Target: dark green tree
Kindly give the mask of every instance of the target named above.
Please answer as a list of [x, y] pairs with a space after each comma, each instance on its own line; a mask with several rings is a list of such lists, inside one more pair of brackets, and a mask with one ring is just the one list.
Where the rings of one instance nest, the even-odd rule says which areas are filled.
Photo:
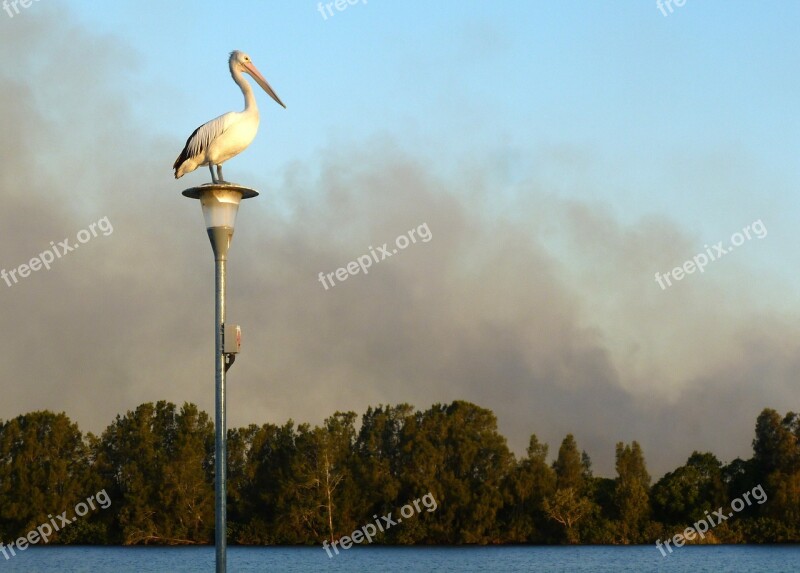
[[257, 425], [252, 424], [244, 428], [228, 429], [227, 436], [228, 466], [227, 472], [228, 486], [228, 528], [230, 541], [242, 543], [247, 542], [246, 535], [247, 524], [249, 520], [248, 509], [248, 494], [252, 493], [249, 488], [252, 478], [248, 462], [255, 437], [260, 430]]
[[797, 540], [800, 536], [800, 448], [797, 443], [800, 432], [800, 416], [789, 411], [782, 419], [774, 409], [764, 409], [756, 421], [756, 434], [753, 443], [754, 455], [753, 460], [759, 481], [768, 494], [769, 501], [762, 507], [752, 508], [766, 518], [761, 534], [765, 529], [774, 532], [775, 540], [784, 542]]
[[660, 522], [678, 526], [689, 523], [690, 524], [704, 517], [704, 512], [713, 510], [728, 503], [727, 488], [721, 462], [713, 454], [694, 452], [688, 459], [686, 464], [665, 475], [652, 487], [651, 498], [655, 518]]
[[355, 427], [356, 414], [352, 412], [343, 413], [338, 412], [325, 421], [325, 427], [310, 429], [302, 427], [297, 440], [298, 450], [294, 471], [300, 485], [306, 492], [306, 498], [309, 504], [317, 513], [314, 529], [317, 535], [323, 535], [331, 541], [353, 530], [355, 525], [351, 510], [353, 502], [352, 495], [348, 495], [352, 487], [352, 459], [355, 440]]
[[562, 526], [566, 542], [570, 544], [580, 543], [579, 523], [596, 512], [597, 508], [590, 496], [591, 463], [587, 454], [578, 450], [577, 444], [572, 434], [568, 434], [563, 440], [553, 467], [556, 477], [556, 490], [544, 499], [543, 508], [548, 517]]
[[572, 434], [568, 434], [563, 440], [558, 452], [558, 456], [553, 465], [554, 470], [557, 478], [557, 489], [563, 489], [572, 488], [579, 492], [583, 490], [585, 473], [590, 467], [590, 463], [587, 464], [588, 456], [578, 450], [577, 444]]
[[[359, 493], [353, 501], [353, 515], [361, 516], [368, 521], [374, 515], [384, 515], [406, 501], [398, 498], [401, 486], [401, 477], [403, 473], [401, 445], [406, 420], [414, 419], [414, 408], [406, 403], [395, 406], [380, 406], [376, 408], [369, 407], [362, 417], [361, 427], [355, 445], [355, 454], [353, 458], [353, 478]], [[379, 532], [378, 539], [382, 541], [383, 535]]]
[[649, 492], [650, 488], [650, 477], [647, 471], [643, 454], [639, 442], [633, 441], [631, 445], [626, 445], [621, 442], [616, 445], [616, 463], [617, 477], [614, 498], [619, 520], [619, 531], [623, 543], [636, 543], [644, 541], [643, 536], [650, 514]]
[[[0, 534], [3, 539], [15, 539], [48, 520], [48, 514], [58, 514], [65, 510], [72, 510], [75, 504], [102, 489], [90, 473], [88, 447], [78, 427], [63, 413], [58, 414], [48, 411], [37, 411], [8, 420], [0, 426]], [[92, 515], [88, 515], [80, 525], [73, 525], [53, 534], [51, 542], [76, 541], [76, 532], [92, 533], [86, 529]], [[104, 536], [96, 531], [92, 534], [101, 540]]]
[[526, 542], [544, 543], [549, 537], [549, 530], [546, 526], [547, 518], [544, 508], [544, 500], [556, 491], [556, 474], [547, 462], [548, 448], [547, 444], [540, 443], [537, 437], [534, 433], [530, 438], [526, 457], [520, 460], [507, 476], [504, 484], [505, 504], [501, 514], [506, 541], [521, 543]]
[[174, 404], [162, 401], [156, 404], [148, 403], [117, 418], [105, 431], [96, 445], [96, 470], [105, 484], [109, 483], [120, 534], [119, 541], [125, 544], [142, 544], [155, 543], [176, 544], [209, 542], [213, 535], [213, 426], [207, 415], [191, 404], [185, 404], [179, 412]]
[[753, 441], [754, 459], [760, 474], [765, 478], [774, 472], [791, 473], [797, 470], [800, 460], [800, 452], [798, 452], [798, 427], [796, 415], [790, 412], [782, 419], [776, 411], [771, 409], [764, 409], [757, 418], [755, 436]]
[[242, 543], [271, 544], [290, 544], [307, 543], [312, 539], [316, 542], [320, 537], [317, 508], [309, 506], [307, 493], [295, 472], [295, 467], [298, 462], [298, 436], [309, 432], [307, 424], [296, 428], [291, 420], [282, 426], [265, 424], [253, 435], [252, 444], [249, 449], [246, 470], [247, 482], [242, 494], [243, 504], [243, 527], [238, 541]]
[[498, 513], [503, 504], [502, 485], [504, 478], [513, 466], [513, 458], [508, 449], [505, 438], [498, 433], [496, 416], [490, 411], [465, 401], [456, 401], [449, 405], [437, 405], [407, 421], [403, 427], [402, 450], [403, 482], [398, 502], [406, 503], [428, 493], [432, 494], [437, 503], [436, 511], [416, 516], [413, 520], [403, 521], [403, 528], [393, 528], [386, 537], [404, 543], [423, 541], [437, 543], [489, 543], [498, 540]]

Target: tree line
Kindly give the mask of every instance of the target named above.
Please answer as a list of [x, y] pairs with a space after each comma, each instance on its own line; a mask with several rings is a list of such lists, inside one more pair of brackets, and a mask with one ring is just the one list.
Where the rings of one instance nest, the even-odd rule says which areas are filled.
[[[491, 411], [461, 400], [419, 411], [408, 405], [369, 407], [359, 422], [355, 412], [336, 412], [320, 426], [293, 423], [253, 425], [228, 431], [228, 539], [235, 544], [317, 544], [338, 539], [380, 516], [394, 512], [410, 501], [430, 493], [438, 508], [376, 535], [377, 544], [574, 544], [578, 543], [613, 544], [649, 543], [670, 537], [760, 484], [768, 501], [750, 505], [706, 534], [703, 543], [800, 542], [800, 415], [766, 409], [757, 417], [752, 458], [723, 464], [712, 452], [694, 452], [684, 464], [652, 484], [639, 443], [617, 443], [615, 478], [594, 476], [589, 455], [580, 450], [572, 434], [565, 436], [551, 462], [548, 447], [532, 434], [526, 454], [519, 458], [510, 451]], [[112, 502], [109, 508], [91, 513], [57, 532], [50, 542], [65, 544], [209, 544], [214, 538], [214, 422], [193, 404], [176, 405], [163, 401], [145, 404], [116, 418], [99, 436], [83, 432], [65, 414], [39, 410], [0, 423], [0, 540], [12, 541], [94, 492], [105, 490]]]

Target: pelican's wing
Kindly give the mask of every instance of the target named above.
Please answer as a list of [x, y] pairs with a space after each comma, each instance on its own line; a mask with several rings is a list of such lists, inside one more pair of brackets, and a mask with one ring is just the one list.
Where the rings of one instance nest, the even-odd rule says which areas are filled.
[[178, 169], [180, 165], [188, 159], [202, 157], [213, 141], [221, 135], [235, 123], [236, 112], [229, 112], [218, 117], [198, 127], [190, 136], [187, 140], [184, 148], [174, 164], [173, 169]]

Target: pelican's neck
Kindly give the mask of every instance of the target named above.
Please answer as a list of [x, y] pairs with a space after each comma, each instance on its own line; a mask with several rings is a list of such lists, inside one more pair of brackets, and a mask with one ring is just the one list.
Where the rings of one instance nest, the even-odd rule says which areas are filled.
[[235, 82], [240, 88], [243, 94], [245, 102], [245, 112], [253, 112], [258, 113], [257, 103], [252, 89], [249, 83], [238, 69], [231, 69], [231, 74]]

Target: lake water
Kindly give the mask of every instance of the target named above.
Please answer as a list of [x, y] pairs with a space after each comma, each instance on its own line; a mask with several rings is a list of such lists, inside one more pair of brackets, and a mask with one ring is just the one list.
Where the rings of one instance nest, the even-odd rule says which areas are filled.
[[[575, 572], [641, 573], [645, 572], [714, 573], [796, 572], [800, 561], [800, 546], [687, 546], [664, 558], [654, 546], [616, 547], [477, 547], [415, 548], [355, 547], [330, 558], [322, 548], [253, 548], [233, 547], [228, 550], [228, 571], [232, 573], [267, 572], [294, 573], [317, 572], [375, 573], [454, 573]], [[214, 547], [188, 548], [50, 547], [32, 547], [6, 561], [0, 553], [0, 571], [35, 573], [170, 573], [214, 571]]]

